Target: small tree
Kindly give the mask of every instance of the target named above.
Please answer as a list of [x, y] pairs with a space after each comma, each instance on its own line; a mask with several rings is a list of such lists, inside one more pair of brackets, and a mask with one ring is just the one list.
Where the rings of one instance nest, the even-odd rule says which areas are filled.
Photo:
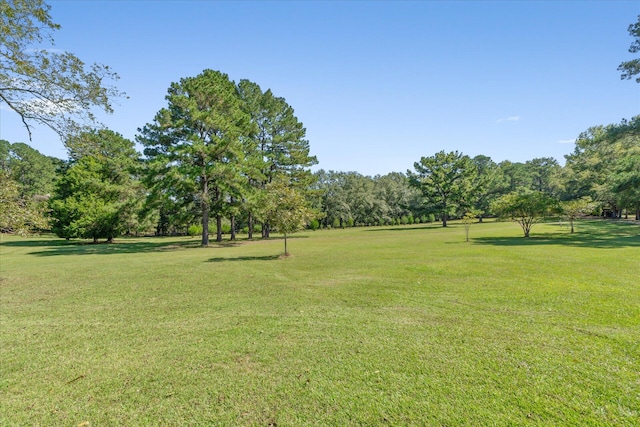
[[543, 220], [553, 209], [556, 201], [540, 191], [526, 191], [509, 193], [495, 201], [491, 206], [492, 212], [498, 216], [516, 221], [522, 228], [525, 238], [530, 237], [530, 232], [532, 227]]
[[592, 212], [594, 208], [594, 204], [590, 197], [583, 197], [583, 198], [562, 202], [560, 207], [564, 216], [567, 218], [570, 224], [570, 232], [574, 234], [574, 221], [578, 218], [582, 216], [586, 215]]
[[287, 245], [287, 236], [303, 229], [311, 220], [315, 219], [316, 214], [309, 206], [307, 201], [302, 193], [295, 188], [289, 185], [283, 179], [277, 179], [266, 186], [266, 190], [261, 199], [258, 215], [262, 221], [267, 222], [277, 231], [284, 235], [284, 244], [285, 256], [289, 256]]
[[464, 226], [465, 230], [466, 243], [467, 242], [469, 242], [469, 233], [471, 226], [471, 225], [476, 219], [479, 214], [479, 211], [472, 210], [467, 212], [466, 212], [462, 218], [462, 222]]

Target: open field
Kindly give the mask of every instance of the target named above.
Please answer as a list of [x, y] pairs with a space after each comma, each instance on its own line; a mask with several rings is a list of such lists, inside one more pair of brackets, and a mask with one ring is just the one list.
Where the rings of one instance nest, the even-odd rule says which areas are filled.
[[468, 244], [460, 223], [444, 229], [436, 225], [301, 232], [289, 240], [290, 258], [278, 258], [284, 247], [281, 239], [199, 247], [197, 237], [121, 239], [114, 244], [89, 245], [44, 237], [1, 237], [0, 258], [0, 425], [84, 426], [129, 425], [246, 425], [267, 426], [428, 425], [439, 426], [474, 425], [640, 425], [640, 225], [595, 221], [577, 224], [576, 235], [556, 224], [536, 225], [530, 239], [523, 239], [518, 225], [506, 223], [473, 224]]

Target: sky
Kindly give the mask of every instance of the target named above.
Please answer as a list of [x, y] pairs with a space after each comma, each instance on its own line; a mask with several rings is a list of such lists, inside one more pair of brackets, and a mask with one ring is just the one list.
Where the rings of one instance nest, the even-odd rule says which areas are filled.
[[[414, 162], [443, 150], [489, 156], [495, 161], [523, 162], [540, 157], [553, 157], [563, 165], [565, 155], [573, 151], [575, 138], [588, 127], [616, 123], [640, 114], [640, 85], [633, 80], [620, 80], [619, 63], [638, 57], [627, 51], [633, 40], [627, 30], [640, 13], [639, 1], [234, 1], [49, 1], [52, 19], [62, 27], [53, 34], [56, 49], [72, 52], [88, 64], [95, 62], [111, 66], [121, 77], [116, 86], [129, 96], [116, 102], [113, 115], [99, 115], [103, 124], [131, 140], [167, 103], [164, 98], [171, 83], [200, 74], [205, 69], [220, 70], [236, 82], [245, 78], [287, 100], [306, 129], [311, 151], [320, 161], [314, 170], [354, 171], [370, 176], [413, 170]], [[17, 115], [0, 106], [0, 139], [27, 143], [46, 155], [67, 158], [65, 147], [56, 134], [43, 127], [35, 127], [31, 143]]]

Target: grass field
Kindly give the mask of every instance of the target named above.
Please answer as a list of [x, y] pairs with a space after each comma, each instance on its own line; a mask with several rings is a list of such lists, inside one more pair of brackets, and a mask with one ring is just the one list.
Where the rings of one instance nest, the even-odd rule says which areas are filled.
[[576, 235], [556, 223], [536, 225], [530, 239], [522, 239], [519, 227], [511, 223], [474, 224], [467, 244], [462, 225], [454, 223], [445, 229], [435, 225], [319, 231], [296, 234], [288, 241], [293, 257], [281, 258], [283, 240], [228, 243], [203, 249], [195, 237], [120, 239], [114, 244], [85, 244], [44, 237], [2, 237], [0, 256], [0, 426], [101, 426], [116, 425], [395, 426], [521, 425], [640, 426], [640, 226], [621, 222], [578, 222]]

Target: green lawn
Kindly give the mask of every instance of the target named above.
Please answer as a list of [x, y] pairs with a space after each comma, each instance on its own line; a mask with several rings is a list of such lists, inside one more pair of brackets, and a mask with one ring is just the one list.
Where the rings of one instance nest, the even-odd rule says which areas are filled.
[[435, 225], [319, 231], [296, 234], [288, 241], [293, 257], [279, 258], [284, 243], [279, 239], [200, 247], [195, 237], [120, 239], [114, 244], [93, 245], [44, 237], [1, 237], [0, 263], [0, 426], [213, 425], [300, 426], [523, 425], [640, 426], [640, 225], [597, 221], [577, 224], [576, 235], [556, 223], [536, 225], [530, 239], [523, 239], [518, 225], [492, 222], [472, 225], [468, 244], [461, 223], [444, 229]]

